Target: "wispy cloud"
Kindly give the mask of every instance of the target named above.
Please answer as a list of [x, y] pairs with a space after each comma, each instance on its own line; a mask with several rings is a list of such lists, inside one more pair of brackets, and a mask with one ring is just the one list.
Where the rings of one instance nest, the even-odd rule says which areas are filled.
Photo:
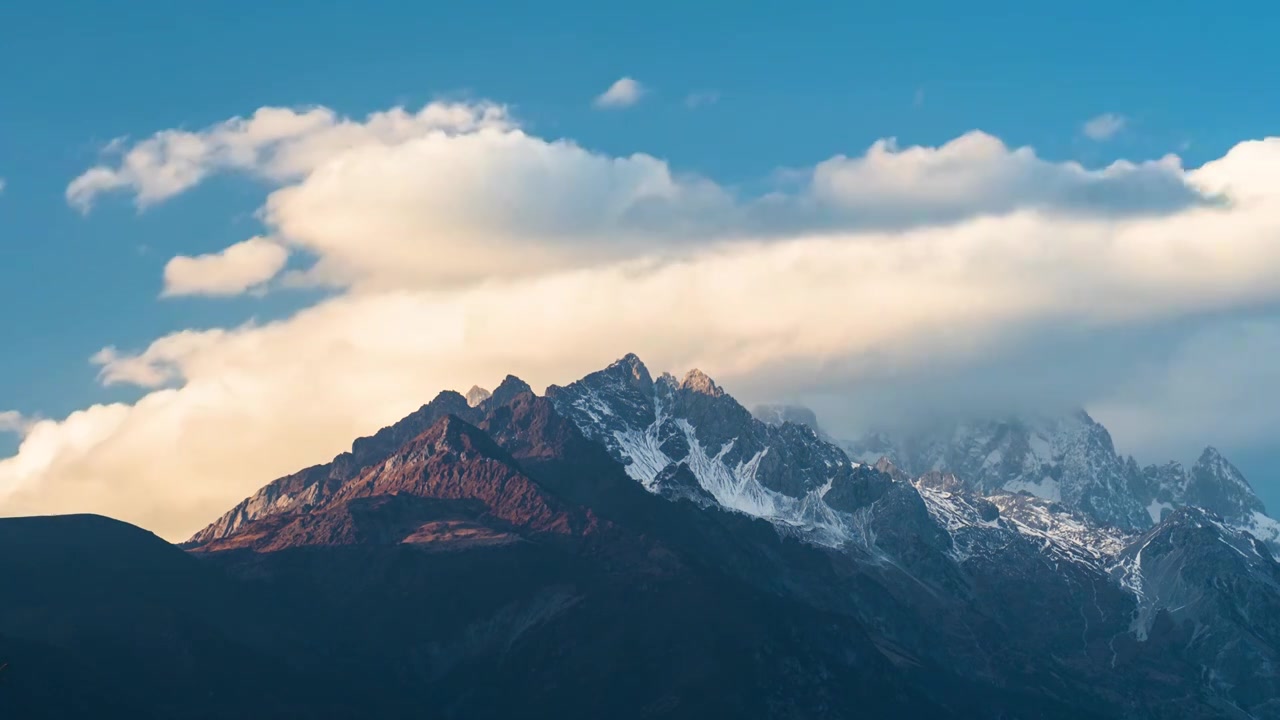
[[685, 99], [685, 105], [691, 109], [695, 109], [715, 104], [720, 100], [720, 92], [713, 90], [705, 90], [692, 92], [687, 95]]
[[1085, 135], [1091, 139], [1099, 142], [1111, 139], [1127, 126], [1127, 117], [1114, 113], [1105, 113], [1092, 118], [1083, 124], [1082, 129]]
[[925, 102], [925, 90], [922, 88], [917, 88], [913, 97], [913, 106], [918, 108], [923, 106]]
[[630, 77], [622, 77], [613, 83], [606, 91], [595, 98], [594, 103], [595, 107], [603, 109], [620, 109], [635, 105], [648, 90], [638, 81]]

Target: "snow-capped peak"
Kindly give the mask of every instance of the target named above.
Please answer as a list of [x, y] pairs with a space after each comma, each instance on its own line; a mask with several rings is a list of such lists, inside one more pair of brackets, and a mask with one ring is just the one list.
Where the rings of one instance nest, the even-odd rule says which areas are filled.
[[952, 420], [923, 430], [904, 433], [877, 432], [847, 444], [854, 458], [869, 462], [884, 456], [915, 477], [931, 470], [950, 471], [963, 480], [978, 495], [1025, 492], [1052, 502], [1060, 502], [1094, 521], [1132, 530], [1150, 525], [1146, 508], [1131, 492], [1131, 467], [1116, 453], [1109, 433], [1081, 409], [1061, 415], [986, 419]]
[[1125, 531], [1140, 531], [1160, 522], [1173, 510], [1186, 506], [1199, 507], [1216, 514], [1235, 527], [1272, 544], [1280, 542], [1280, 525], [1265, 515], [1265, 508], [1241, 473], [1216, 448], [1206, 448], [1192, 468], [1173, 462], [1139, 468], [1133, 459], [1117, 455], [1109, 432], [1081, 409], [1059, 416], [954, 421], [920, 431], [901, 433], [876, 432], [846, 444], [852, 457], [867, 463], [885, 455], [915, 478], [933, 469], [954, 473], [968, 492], [980, 495], [1023, 492], [1063, 506], [1098, 524], [1113, 526]]
[[492, 396], [490, 391], [477, 385], [473, 385], [465, 395], [466, 400], [469, 407], [476, 407]]
[[[757, 420], [707, 375], [691, 369], [680, 382], [665, 372], [654, 383], [638, 357], [629, 356], [568, 386], [548, 388], [548, 395], [559, 412], [573, 420], [586, 436], [602, 443], [637, 481], [652, 492], [702, 502], [712, 501], [723, 508], [767, 519], [788, 532], [799, 532], [822, 544], [839, 545], [849, 537], [839, 513], [824, 502], [823, 495], [852, 476], [853, 465], [840, 448], [821, 439], [811, 427], [793, 424], [771, 426]], [[698, 487], [689, 488], [690, 473]]]

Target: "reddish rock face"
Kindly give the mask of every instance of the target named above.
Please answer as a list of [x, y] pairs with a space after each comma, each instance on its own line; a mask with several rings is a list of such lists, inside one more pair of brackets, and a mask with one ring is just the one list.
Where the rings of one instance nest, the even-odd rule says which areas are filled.
[[456, 392], [444, 391], [430, 402], [396, 423], [380, 430], [373, 435], [355, 440], [350, 451], [341, 453], [328, 463], [310, 467], [271, 482], [192, 537], [187, 544], [192, 547], [201, 547], [248, 531], [241, 529], [247, 524], [272, 516], [303, 512], [323, 505], [339, 490], [370, 467], [383, 462], [406, 443], [424, 432], [440, 419], [450, 414], [474, 420], [484, 417], [482, 411], [469, 406], [467, 400]]
[[341, 502], [347, 499], [401, 494], [445, 500], [473, 500], [482, 503], [487, 515], [515, 528], [531, 532], [576, 535], [584, 533], [596, 523], [590, 512], [573, 509], [541, 488], [523, 472], [510, 456], [482, 431], [451, 414], [404, 446], [381, 465], [371, 468], [336, 494], [335, 501]]
[[471, 545], [513, 542], [528, 534], [579, 536], [595, 531], [599, 523], [591, 511], [575, 508], [537, 485], [510, 455], [481, 430], [450, 413], [392, 453], [335, 489], [314, 505], [289, 512], [272, 514], [244, 523], [229, 534], [200, 545], [201, 550], [251, 549], [268, 552], [296, 546], [318, 545], [383, 544], [404, 542]]

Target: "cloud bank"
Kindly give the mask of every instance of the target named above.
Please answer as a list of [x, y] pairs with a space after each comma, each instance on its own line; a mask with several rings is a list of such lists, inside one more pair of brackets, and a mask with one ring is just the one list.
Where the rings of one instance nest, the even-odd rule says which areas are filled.
[[[108, 347], [94, 357], [104, 383], [132, 384], [148, 390], [136, 403], [96, 406], [30, 427], [16, 456], [0, 461], [0, 513], [92, 511], [113, 515], [181, 539], [274, 477], [325, 459], [447, 389], [492, 384], [511, 371], [537, 386], [568, 381], [634, 350], [656, 370], [702, 367], [733, 391], [776, 397], [889, 380], [906, 390], [942, 368], [989, 364], [1053, 332], [1096, 338], [1206, 314], [1242, 312], [1280, 301], [1280, 189], [1269, 179], [1280, 161], [1280, 139], [1242, 143], [1219, 160], [1189, 171], [1174, 157], [1097, 169], [1048, 161], [982, 133], [969, 133], [939, 147], [902, 147], [884, 140], [855, 158], [841, 155], [791, 175], [776, 191], [752, 198], [643, 154], [615, 157], [526, 133], [500, 106], [480, 103], [390, 110], [356, 121], [324, 109], [267, 109], [196, 132], [165, 131], [127, 147], [71, 183], [67, 195], [74, 207], [89, 208], [109, 193], [130, 194], [141, 207], [191, 189], [215, 173], [242, 173], [272, 184], [262, 208], [263, 237], [179, 263], [166, 289], [211, 294], [320, 282], [335, 291], [305, 310], [272, 323], [179, 331], [132, 352]], [[1114, 417], [1167, 391], [1157, 379], [1125, 396], [1091, 396], [1114, 388], [1092, 376], [1077, 378], [1083, 401], [1109, 402]], [[1224, 332], [1232, 347], [1265, 344], [1266, 332]], [[1190, 396], [1206, 427], [1220, 408]], [[302, 269], [281, 274], [285, 249], [297, 256]], [[1205, 355], [1186, 350], [1187, 366], [1203, 366]], [[1166, 369], [1176, 383], [1175, 354]]]

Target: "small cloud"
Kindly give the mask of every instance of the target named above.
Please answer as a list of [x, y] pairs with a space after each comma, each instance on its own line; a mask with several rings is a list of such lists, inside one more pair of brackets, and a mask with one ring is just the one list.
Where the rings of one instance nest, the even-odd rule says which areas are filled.
[[637, 103], [646, 92], [646, 88], [639, 82], [629, 77], [623, 77], [616, 81], [603, 93], [595, 98], [594, 104], [596, 108], [607, 109], [617, 109], [629, 107]]
[[0, 433], [13, 433], [21, 435], [26, 433], [33, 422], [33, 420], [16, 411], [0, 411]]
[[698, 91], [688, 94], [685, 99], [685, 105], [691, 109], [695, 109], [708, 106], [717, 103], [720, 98], [719, 91], [709, 90], [707, 91]]
[[1127, 119], [1122, 115], [1111, 113], [1104, 113], [1087, 121], [1082, 128], [1085, 135], [1091, 139], [1099, 142], [1109, 140], [1122, 130], [1127, 125]]
[[925, 90], [922, 88], [917, 88], [913, 97], [913, 106], [918, 108], [923, 106], [925, 101]]
[[289, 254], [286, 248], [267, 238], [255, 237], [226, 248], [220, 252], [192, 257], [176, 256], [166, 264], [164, 271], [165, 286], [162, 296], [169, 297], [189, 295], [228, 296], [237, 295], [261, 286], [279, 273], [284, 268]]

